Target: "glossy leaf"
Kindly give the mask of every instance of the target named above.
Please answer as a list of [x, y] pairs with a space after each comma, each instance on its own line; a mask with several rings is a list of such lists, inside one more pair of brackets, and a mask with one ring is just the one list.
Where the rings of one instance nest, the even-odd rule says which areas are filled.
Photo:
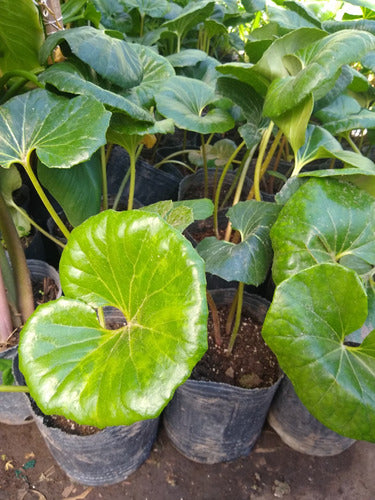
[[302, 6], [300, 2], [288, 2], [288, 4], [294, 4], [295, 6], [299, 3], [299, 8], [294, 11], [277, 6], [269, 5], [267, 11], [270, 21], [276, 23], [282, 27], [289, 30], [293, 30], [304, 27], [320, 27], [320, 23], [312, 15], [307, 13], [307, 9]]
[[358, 348], [344, 345], [345, 337], [353, 331], [361, 327], [367, 316], [367, 297], [360, 279], [356, 273], [337, 264], [326, 263], [314, 266], [304, 270], [284, 281], [277, 287], [274, 298], [265, 320], [262, 332], [265, 341], [277, 356], [281, 367], [291, 380], [298, 396], [309, 411], [326, 426], [341, 434], [356, 439], [375, 441], [375, 403], [372, 390], [375, 371], [375, 332], [370, 333]]
[[133, 49], [139, 57], [143, 70], [143, 75], [142, 82], [137, 86], [131, 89], [130, 93], [136, 95], [141, 105], [145, 107], [151, 107], [154, 103], [154, 97], [164, 83], [170, 78], [176, 74], [172, 66], [167, 59], [157, 53], [151, 48], [137, 44], [132, 44]]
[[204, 134], [215, 132], [219, 133], [224, 132], [230, 129], [234, 126], [234, 119], [226, 112], [217, 108], [213, 108], [206, 112], [206, 108], [216, 99], [215, 91], [209, 85], [194, 79], [178, 76], [168, 80], [164, 87], [155, 97], [158, 111], [167, 118], [172, 118], [177, 126], [180, 128], [193, 131]]
[[216, 70], [225, 75], [230, 75], [235, 77], [239, 80], [249, 85], [260, 95], [264, 97], [266, 94], [269, 84], [269, 80], [264, 76], [254, 71], [254, 64], [237, 62], [229, 63], [217, 66]]
[[351, 268], [364, 275], [370, 271], [375, 264], [375, 199], [367, 193], [351, 184], [333, 179], [324, 179], [312, 178], [301, 186], [285, 205], [271, 231], [271, 239], [274, 252], [273, 269], [273, 278], [276, 284], [304, 269], [323, 262], [336, 262]]
[[54, 33], [47, 38], [41, 49], [40, 54], [41, 61], [45, 63], [55, 47], [65, 41], [69, 46], [73, 54], [83, 61], [88, 64], [99, 74], [113, 83], [123, 88], [127, 89], [133, 87], [141, 82], [143, 74], [142, 67], [138, 57], [130, 45], [123, 40], [109, 36], [103, 31], [87, 26], [84, 26]]
[[265, 279], [272, 260], [272, 251], [269, 231], [276, 219], [281, 207], [273, 203], [252, 201], [246, 202], [240, 202], [228, 210], [227, 215], [234, 229], [239, 231], [241, 235], [241, 242], [237, 244], [220, 240], [214, 237], [205, 238], [197, 245], [197, 250], [206, 263], [206, 271], [229, 281], [233, 280], [255, 285], [261, 284]]
[[[61, 259], [60, 274], [65, 297], [42, 306], [31, 316], [22, 332], [20, 344], [20, 366], [33, 397], [44, 412], [61, 414], [78, 422], [97, 426], [128, 425], [136, 421], [157, 416], [173, 395], [174, 391], [186, 378], [207, 347], [205, 287], [205, 278], [203, 262], [185, 238], [155, 214], [135, 210], [122, 212], [105, 211], [87, 220], [72, 232]], [[112, 305], [123, 313], [126, 323], [113, 330], [99, 325], [94, 307]]]
[[320, 99], [332, 88], [340, 74], [342, 65], [360, 60], [365, 54], [375, 48], [375, 39], [370, 33], [352, 30], [345, 30], [327, 36], [314, 44], [302, 54], [304, 61], [304, 68], [294, 76], [287, 75], [274, 81], [268, 91], [264, 107], [264, 113], [271, 118], [275, 118], [296, 106], [310, 94], [316, 99]]
[[295, 152], [305, 145], [306, 130], [308, 126], [313, 108], [313, 99], [311, 95], [309, 95], [304, 99], [298, 105], [282, 115], [278, 116], [275, 120], [276, 125], [280, 128], [288, 140], [294, 152]]
[[13, 0], [0, 0], [0, 76], [6, 72], [18, 69], [27, 70], [31, 70], [39, 67], [38, 52], [44, 38], [43, 29], [39, 19], [39, 15], [37, 7], [29, 0], [18, 0], [16, 7]]
[[61, 91], [64, 92], [92, 97], [99, 101], [111, 111], [123, 113], [136, 120], [152, 124], [153, 118], [150, 113], [129, 99], [109, 90], [107, 90], [94, 83], [87, 80], [83, 76], [74, 65], [68, 62], [63, 62], [51, 66], [39, 77], [40, 81], [51, 84]]
[[0, 164], [7, 169], [13, 163], [23, 164], [30, 153], [34, 150], [41, 161], [49, 167], [67, 168], [87, 160], [98, 148], [106, 143], [105, 134], [109, 123], [110, 115], [99, 102], [91, 98], [79, 96], [70, 100], [57, 96], [44, 90], [37, 89], [13, 98], [0, 107]]
[[101, 205], [102, 185], [102, 174], [100, 158], [99, 154], [95, 154], [86, 162], [74, 166], [69, 169], [55, 169], [49, 168], [39, 162], [38, 165], [38, 177], [43, 186], [51, 193], [61, 206], [70, 223], [73, 227], [77, 226], [89, 217], [99, 213]]
[[368, 301], [368, 315], [365, 321], [359, 329], [353, 332], [346, 337], [345, 342], [352, 342], [357, 344], [361, 344], [365, 337], [367, 337], [375, 328], [375, 290], [372, 283], [367, 283], [366, 290]]

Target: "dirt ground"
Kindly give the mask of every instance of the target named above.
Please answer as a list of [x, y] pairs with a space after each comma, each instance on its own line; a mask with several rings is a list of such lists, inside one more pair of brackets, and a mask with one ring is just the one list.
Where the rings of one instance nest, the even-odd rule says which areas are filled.
[[173, 447], [162, 429], [147, 461], [125, 481], [116, 485], [92, 488], [72, 483], [52, 458], [35, 424], [21, 426], [8, 426], [0, 423], [0, 500], [126, 500], [252, 500], [256, 499], [269, 500], [276, 498], [307, 500], [373, 500], [375, 496], [375, 444], [356, 442], [352, 447], [335, 457], [320, 458], [304, 455], [294, 451], [282, 443], [273, 430], [266, 426], [257, 444], [249, 456], [232, 462], [213, 465], [204, 465], [192, 462], [180, 455]]

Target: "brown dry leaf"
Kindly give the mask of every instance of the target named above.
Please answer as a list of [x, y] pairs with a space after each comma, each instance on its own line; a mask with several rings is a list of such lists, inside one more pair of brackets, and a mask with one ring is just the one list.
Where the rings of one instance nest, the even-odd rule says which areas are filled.
[[27, 460], [32, 459], [36, 458], [35, 457], [35, 454], [32, 452], [28, 452], [30, 453], [25, 454], [24, 458]]
[[93, 487], [90, 487], [85, 490], [85, 491], [78, 495], [73, 497], [69, 497], [65, 499], [67, 500], [84, 500], [87, 496], [93, 489]]
[[12, 464], [12, 460], [10, 460], [6, 462], [5, 466], [5, 470], [8, 471], [12, 469], [14, 469], [14, 465]]
[[33, 489], [28, 489], [30, 490], [23, 490], [19, 491], [17, 496], [17, 500], [47, 500], [47, 499], [44, 494], [43, 494], [37, 490]]

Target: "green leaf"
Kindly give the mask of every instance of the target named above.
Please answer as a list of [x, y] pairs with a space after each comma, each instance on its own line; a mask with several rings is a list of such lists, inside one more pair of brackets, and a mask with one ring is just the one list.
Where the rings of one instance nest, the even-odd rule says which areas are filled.
[[214, 206], [212, 200], [205, 198], [201, 198], [203, 199], [198, 199], [184, 200], [173, 202], [174, 207], [184, 206], [188, 207], [192, 210], [193, 214], [194, 220], [201, 220], [205, 219], [209, 217], [213, 214]]
[[372, 284], [367, 284], [366, 291], [368, 299], [368, 315], [366, 320], [360, 328], [346, 337], [345, 341], [354, 343], [361, 344], [365, 337], [369, 336], [369, 333], [375, 330], [375, 291]]
[[287, 138], [294, 152], [297, 152], [305, 143], [306, 130], [310, 119], [314, 104], [312, 96], [309, 95], [295, 107], [275, 119], [275, 123], [282, 131]]
[[375, 402], [373, 396], [373, 384], [375, 369], [375, 335], [374, 331], [367, 336], [360, 347], [349, 347], [344, 344], [345, 337], [353, 331], [361, 327], [367, 316], [367, 297], [360, 279], [355, 272], [338, 265], [326, 263], [310, 267], [286, 280], [277, 287], [274, 298], [265, 320], [262, 332], [265, 341], [277, 356], [281, 367], [291, 380], [298, 396], [309, 411], [326, 426], [343, 435], [356, 439], [375, 441]]
[[186, 6], [178, 16], [171, 20], [165, 22], [162, 26], [172, 32], [176, 33], [179, 38], [183, 39], [190, 29], [194, 28], [201, 22], [208, 18], [214, 10], [215, 2], [205, 0], [201, 0]]
[[[270, 21], [276, 23], [281, 27], [290, 30], [295, 30], [299, 28], [306, 27], [320, 27], [320, 23], [312, 15], [308, 15], [306, 9], [300, 5], [298, 9], [299, 12], [295, 11], [289, 10], [276, 6], [268, 5], [267, 11]], [[288, 2], [288, 3], [296, 5], [298, 2]]]
[[362, 108], [356, 99], [347, 95], [341, 95], [336, 100], [326, 107], [318, 111], [315, 115], [323, 124], [325, 129], [334, 135], [337, 135], [355, 129], [366, 129], [375, 128], [375, 113], [365, 108]]
[[69, 46], [71, 51], [75, 55], [81, 60], [88, 64], [99, 74], [103, 77], [121, 87], [127, 89], [136, 86], [141, 82], [143, 74], [141, 63], [137, 55], [131, 45], [120, 39], [111, 37], [103, 31], [87, 26], [84, 26], [54, 33], [47, 38], [41, 49], [40, 54], [41, 60], [45, 65], [55, 46], [65, 41]]
[[13, 385], [14, 383], [14, 378], [12, 372], [12, 368], [13, 360], [11, 359], [0, 359], [0, 383], [3, 385]]
[[0, 191], [20, 237], [28, 235], [31, 228], [29, 220], [22, 215], [16, 208], [16, 204], [13, 198], [13, 192], [20, 188], [22, 184], [21, 176], [15, 165], [12, 165], [9, 169], [0, 168]]
[[249, 85], [260, 95], [264, 97], [266, 94], [269, 84], [269, 79], [253, 70], [254, 65], [249, 63], [233, 62], [235, 63], [229, 63], [217, 66], [216, 70], [225, 75], [230, 75], [235, 77], [239, 80]]
[[214, 108], [207, 110], [206, 108], [215, 101], [216, 97], [214, 89], [208, 85], [200, 81], [185, 77], [177, 76], [169, 79], [162, 90], [155, 97], [158, 111], [167, 118], [172, 118], [178, 127], [204, 134], [215, 132], [219, 133], [224, 132], [230, 129], [234, 126], [234, 120], [228, 113], [220, 109]]
[[98, 154], [94, 154], [87, 162], [74, 166], [69, 169], [55, 169], [49, 168], [39, 162], [38, 165], [38, 177], [43, 186], [51, 193], [61, 206], [70, 223], [73, 227], [77, 226], [89, 217], [96, 214], [100, 211], [102, 190], [102, 175], [100, 157]]
[[133, 43], [132, 47], [138, 56], [140, 60], [143, 70], [143, 78], [141, 83], [131, 89], [130, 93], [136, 95], [141, 105], [148, 108], [154, 105], [154, 96], [163, 84], [170, 78], [175, 75], [175, 71], [169, 61], [164, 57], [158, 54], [151, 48]]
[[0, 0], [0, 76], [6, 72], [18, 69], [29, 70], [39, 67], [38, 52], [44, 38], [43, 29], [40, 23], [38, 9], [30, 0], [18, 0], [16, 7], [13, 0]]
[[205, 52], [197, 49], [184, 49], [179, 52], [168, 56], [167, 55], [167, 59], [173, 67], [178, 67], [193, 66], [200, 62], [204, 61], [208, 57]]
[[278, 79], [273, 82], [268, 90], [264, 107], [264, 114], [273, 119], [298, 105], [303, 99], [312, 94], [315, 100], [322, 98], [334, 85], [341, 72], [341, 67], [346, 64], [358, 61], [368, 52], [375, 48], [375, 38], [370, 33], [352, 30], [345, 30], [327, 36], [311, 45], [304, 53], [300, 53], [304, 60], [304, 67], [297, 75], [291, 76], [286, 75]]
[[273, 269], [273, 278], [276, 284], [304, 269], [323, 262], [336, 262], [352, 268], [361, 274], [367, 274], [375, 265], [375, 199], [367, 193], [349, 183], [332, 179], [312, 178], [301, 186], [285, 205], [271, 231], [271, 239], [274, 252]]
[[114, 92], [105, 89], [87, 80], [83, 76], [74, 65], [68, 62], [63, 62], [50, 66], [39, 78], [42, 82], [51, 84], [61, 91], [76, 94], [83, 95], [95, 98], [111, 111], [121, 112], [138, 121], [149, 123], [153, 123], [153, 117], [147, 111], [130, 100]]
[[201, 241], [196, 248], [198, 252], [206, 262], [206, 271], [216, 275], [228, 281], [234, 280], [257, 286], [265, 280], [272, 258], [272, 251], [269, 233], [272, 225], [276, 219], [281, 207], [273, 203], [252, 201], [240, 202], [228, 210], [227, 214], [234, 229], [239, 231], [241, 235], [241, 242], [237, 244], [220, 240], [214, 237], [208, 237]]
[[[139, 211], [114, 212], [110, 210], [94, 216], [73, 230], [62, 256], [60, 267], [61, 281], [66, 297], [39, 307], [29, 319], [22, 332], [19, 349], [20, 367], [32, 395], [43, 412], [61, 414], [80, 423], [103, 427], [113, 425], [128, 425], [142, 419], [156, 417], [171, 398], [176, 387], [184, 382], [207, 347], [207, 308], [205, 298], [205, 276], [203, 262], [187, 240], [157, 215]], [[100, 326], [94, 307], [110, 305], [120, 309], [127, 322], [113, 330]]]
[[79, 96], [69, 100], [55, 95], [44, 90], [37, 89], [13, 98], [0, 107], [0, 164], [7, 169], [13, 163], [24, 164], [30, 154], [34, 150], [41, 161], [49, 167], [68, 168], [73, 165], [87, 160], [98, 148], [106, 143], [105, 133], [109, 123], [110, 115], [99, 102], [91, 98]]
[[168, 12], [169, 6], [167, 0], [159, 0], [156, 2], [153, 0], [126, 0], [126, 4], [128, 7], [137, 9], [142, 16], [147, 15], [154, 18], [160, 18], [164, 16]]

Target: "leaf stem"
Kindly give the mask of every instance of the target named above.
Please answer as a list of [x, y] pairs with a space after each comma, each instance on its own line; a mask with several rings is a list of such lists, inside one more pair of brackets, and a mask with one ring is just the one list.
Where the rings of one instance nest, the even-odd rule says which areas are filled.
[[214, 335], [215, 344], [219, 346], [222, 345], [222, 339], [220, 331], [220, 324], [219, 317], [216, 305], [209, 291], [206, 291], [207, 301], [210, 310], [213, 323]]
[[20, 392], [27, 393], [29, 392], [29, 388], [26, 386], [8, 385], [0, 385], [0, 392]]
[[238, 332], [240, 326], [243, 302], [244, 283], [240, 281], [238, 288], [238, 290], [237, 295], [238, 293], [237, 301], [236, 314], [235, 321], [228, 346], [228, 354], [229, 356], [232, 352], [234, 345]]
[[27, 174], [42, 202], [52, 218], [64, 236], [68, 239], [70, 235], [70, 233], [48, 199], [34, 172], [30, 163], [30, 152], [25, 162], [22, 164]]
[[101, 145], [100, 152], [101, 162], [102, 182], [102, 186], [103, 206], [103, 210], [107, 210], [108, 208], [108, 195], [107, 174], [107, 168], [106, 170], [107, 162], [105, 147]]

